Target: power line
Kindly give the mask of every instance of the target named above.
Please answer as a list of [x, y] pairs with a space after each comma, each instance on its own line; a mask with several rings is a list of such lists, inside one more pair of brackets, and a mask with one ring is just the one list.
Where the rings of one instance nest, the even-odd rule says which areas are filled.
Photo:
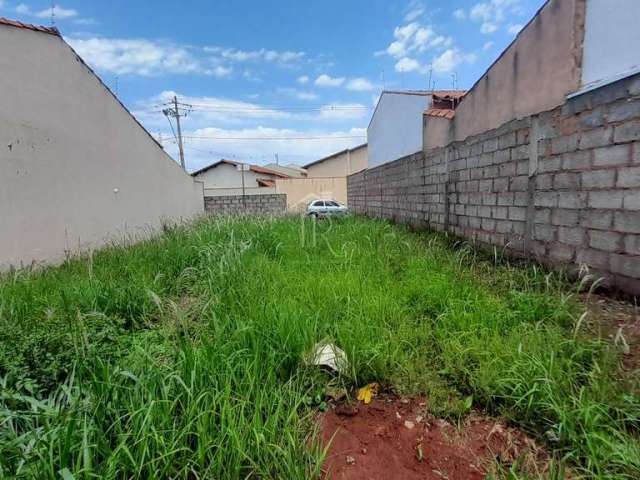
[[185, 106], [196, 108], [235, 110], [247, 110], [251, 111], [276, 110], [318, 110], [322, 109], [329, 110], [368, 110], [372, 108], [364, 105], [321, 105], [313, 106], [309, 105], [301, 106], [273, 106], [239, 107], [226, 105], [204, 104], [185, 104]]
[[218, 140], [238, 140], [261, 141], [265, 140], [269, 141], [278, 140], [294, 141], [301, 140], [305, 141], [308, 140], [332, 140], [355, 139], [359, 139], [366, 138], [366, 135], [360, 135], [356, 136], [322, 136], [300, 137], [221, 137], [199, 136], [183, 136], [184, 139]]
[[165, 115], [169, 124], [171, 128], [171, 130], [175, 139], [176, 143], [178, 142], [177, 136], [174, 129], [169, 116], [167, 115]]
[[[296, 112], [304, 112], [309, 111], [314, 112], [337, 111], [341, 112], [354, 111], [368, 111], [373, 108], [362, 105], [332, 105], [310, 106], [271, 106], [249, 107], [239, 107], [223, 105], [205, 104], [191, 104], [179, 103], [179, 105], [192, 111], [203, 111], [249, 113]], [[141, 113], [163, 113], [162, 109], [163, 105], [151, 106], [147, 109], [137, 111]]]
[[[186, 143], [184, 146], [185, 149], [192, 150], [202, 153], [224, 157], [239, 157], [247, 159], [265, 159], [269, 160], [273, 157], [269, 154], [260, 155], [250, 154], [242, 154], [212, 150], [207, 150], [194, 147]], [[291, 153], [287, 153], [285, 154], [278, 154], [287, 157], [291, 157], [308, 158], [312, 155], [307, 155]], [[171, 143], [175, 144], [175, 141], [171, 141]]]

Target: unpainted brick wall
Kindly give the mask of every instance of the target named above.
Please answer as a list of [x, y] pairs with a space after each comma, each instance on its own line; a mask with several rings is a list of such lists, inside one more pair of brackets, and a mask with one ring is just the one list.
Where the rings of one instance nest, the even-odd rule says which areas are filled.
[[507, 123], [499, 128], [438, 149], [419, 153], [348, 177], [348, 203], [355, 212], [452, 233], [481, 244], [500, 247], [514, 255], [531, 257], [551, 265], [565, 264], [575, 270], [587, 265], [591, 273], [605, 278], [607, 283], [629, 293], [640, 295], [640, 76], [634, 76], [573, 98], [557, 109]]
[[287, 202], [287, 194], [266, 194], [264, 195], [246, 195], [243, 200], [243, 195], [221, 196], [211, 196], [205, 197], [205, 211], [210, 214], [215, 215], [282, 215], [286, 212]]

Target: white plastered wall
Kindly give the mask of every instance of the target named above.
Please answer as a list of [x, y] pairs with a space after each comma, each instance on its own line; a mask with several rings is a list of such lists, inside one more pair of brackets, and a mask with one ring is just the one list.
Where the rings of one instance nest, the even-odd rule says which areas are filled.
[[372, 168], [404, 157], [422, 150], [423, 146], [423, 114], [430, 103], [431, 99], [430, 95], [404, 94], [385, 92], [380, 98], [367, 132], [368, 148], [368, 168]]
[[640, 0], [587, 0], [582, 79], [582, 87], [589, 87], [619, 79], [627, 74], [636, 73], [640, 70]]
[[203, 212], [203, 186], [185, 173], [129, 114], [59, 37], [25, 29], [0, 25], [0, 174], [0, 269], [40, 262], [52, 263], [61, 260], [67, 254], [99, 247], [107, 242], [147, 235], [158, 229], [164, 221], [183, 221]]

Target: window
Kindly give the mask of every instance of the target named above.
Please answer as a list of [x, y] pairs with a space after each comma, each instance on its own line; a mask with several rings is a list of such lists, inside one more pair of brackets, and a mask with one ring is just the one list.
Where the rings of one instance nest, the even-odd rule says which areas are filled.
[[335, 207], [339, 207], [339, 204], [333, 201], [328, 201], [330, 202], [326, 202], [328, 206]]
[[325, 205], [324, 201], [316, 201], [314, 204], [315, 207], [324, 207]]

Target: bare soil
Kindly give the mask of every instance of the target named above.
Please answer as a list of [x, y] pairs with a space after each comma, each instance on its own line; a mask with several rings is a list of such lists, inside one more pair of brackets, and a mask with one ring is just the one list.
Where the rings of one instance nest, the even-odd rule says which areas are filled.
[[427, 405], [424, 399], [406, 399], [384, 395], [376, 398], [368, 406], [362, 403], [338, 404], [321, 417], [322, 439], [329, 448], [323, 469], [325, 479], [345, 480], [350, 479], [401, 479], [406, 480], [421, 479], [482, 480], [500, 464], [507, 467], [517, 460], [524, 469], [534, 475], [542, 475], [548, 466], [548, 454], [523, 433], [508, 427], [501, 421], [471, 414], [462, 425], [457, 426], [427, 414]]

